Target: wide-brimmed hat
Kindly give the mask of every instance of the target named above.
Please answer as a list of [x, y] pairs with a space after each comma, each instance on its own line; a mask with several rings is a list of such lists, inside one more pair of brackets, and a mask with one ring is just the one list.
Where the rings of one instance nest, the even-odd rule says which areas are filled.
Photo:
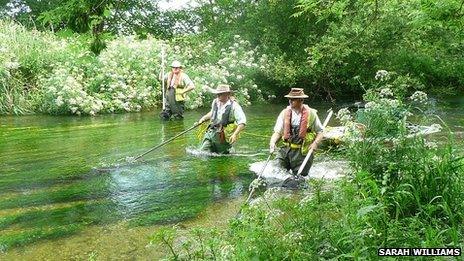
[[183, 67], [181, 63], [179, 61], [175, 60], [174, 60], [171, 65], [172, 68], [178, 68], [176, 67], [182, 68]]
[[301, 88], [291, 88], [290, 92], [286, 95], [284, 97], [291, 99], [306, 98], [310, 97], [308, 96], [305, 94], [304, 95], [304, 90]]
[[217, 94], [225, 93], [229, 93], [233, 92], [230, 88], [230, 86], [226, 84], [219, 84], [215, 90], [213, 88], [211, 91], [212, 93]]

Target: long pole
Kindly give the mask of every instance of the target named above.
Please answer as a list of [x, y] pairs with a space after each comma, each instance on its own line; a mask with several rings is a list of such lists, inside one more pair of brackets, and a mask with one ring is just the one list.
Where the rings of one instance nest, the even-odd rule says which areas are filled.
[[188, 129], [176, 135], [160, 144], [152, 148], [138, 156], [134, 158], [134, 162], [135, 161], [139, 159], [149, 153], [164, 145], [186, 133], [192, 130], [202, 124], [200, 123], [198, 123]]
[[[263, 174], [265, 169], [269, 162], [273, 153], [270, 153], [264, 165], [259, 174], [257, 180], [258, 178], [258, 180], [262, 178], [262, 174]], [[245, 203], [245, 204], [249, 203], [250, 200], [254, 192], [256, 187], [254, 186], [251, 191]]]
[[162, 58], [161, 65], [161, 72], [162, 90], [162, 107], [163, 111], [164, 111], [166, 107], [165, 94], [165, 78], [164, 80], [165, 75], [164, 71], [165, 67], [165, 55], [164, 46], [162, 46], [161, 49], [161, 60]]
[[[312, 147], [308, 152], [306, 156], [297, 173], [297, 176], [300, 176], [304, 168], [313, 152], [313, 151]], [[329, 121], [332, 116], [333, 112], [334, 111], [330, 110], [329, 113], [326, 118], [323, 124], [323, 128], [325, 128]]]

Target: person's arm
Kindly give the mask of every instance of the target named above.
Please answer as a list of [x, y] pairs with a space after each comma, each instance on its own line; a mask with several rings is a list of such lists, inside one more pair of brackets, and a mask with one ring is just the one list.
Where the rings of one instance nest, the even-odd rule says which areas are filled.
[[319, 144], [323, 137], [323, 127], [319, 118], [316, 113], [316, 118], [313, 124], [312, 129], [314, 129], [315, 130], [317, 134], [314, 140], [311, 144], [309, 148], [312, 149], [313, 149], [313, 151], [317, 150]]
[[186, 88], [183, 89], [183, 94], [187, 93], [191, 91], [195, 88], [193, 81], [191, 80], [187, 74], [184, 74], [183, 77], [184, 83], [186, 87]]
[[284, 123], [284, 111], [282, 111], [279, 115], [276, 121], [276, 123], [274, 127], [274, 132], [272, 136], [271, 137], [269, 144], [269, 151], [270, 153], [274, 153], [276, 146], [277, 143], [282, 136], [284, 127], [283, 125]]
[[269, 151], [270, 153], [274, 153], [276, 146], [276, 145], [278, 141], [281, 137], [281, 134], [277, 132], [274, 132], [272, 136], [271, 137], [269, 145]]
[[245, 127], [245, 123], [244, 125], [243, 123], [238, 125], [234, 132], [229, 139], [229, 143], [232, 144], [236, 142], [238, 135]]
[[200, 119], [197, 123], [200, 124], [206, 121], [211, 119], [212, 115], [212, 112], [211, 111], [209, 112], [202, 117]]
[[314, 140], [310, 146], [309, 148], [314, 150], [313, 151], [317, 150], [319, 142], [322, 140], [323, 136], [323, 132], [318, 132]]
[[194, 88], [195, 90], [195, 87], [193, 83], [193, 82], [185, 88], [183, 92], [184, 94], [193, 90]]
[[238, 125], [234, 132], [230, 137], [229, 139], [229, 143], [232, 144], [236, 142], [238, 138], [238, 134], [245, 128], [247, 119], [246, 120], [246, 116], [241, 107], [238, 103], [234, 102], [233, 101], [234, 107], [234, 111], [233, 109], [235, 121], [237, 124]]

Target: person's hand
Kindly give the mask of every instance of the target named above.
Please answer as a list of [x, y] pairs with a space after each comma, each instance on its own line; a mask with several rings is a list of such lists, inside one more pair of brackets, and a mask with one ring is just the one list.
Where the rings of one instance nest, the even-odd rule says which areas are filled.
[[270, 143], [269, 147], [269, 151], [271, 154], [275, 152], [275, 150], [276, 144], [274, 143]]
[[229, 141], [229, 143], [232, 144], [236, 142], [237, 138], [237, 134], [235, 133], [234, 133], [230, 136]]
[[204, 122], [203, 118], [199, 119], [198, 121], [194, 122], [194, 125], [199, 125], [203, 123]]

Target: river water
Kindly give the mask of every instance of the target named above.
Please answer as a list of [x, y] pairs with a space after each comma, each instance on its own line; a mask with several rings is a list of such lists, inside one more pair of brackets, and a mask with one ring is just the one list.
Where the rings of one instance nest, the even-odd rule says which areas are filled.
[[[266, 159], [269, 140], [276, 117], [281, 109], [282, 105], [265, 105], [245, 108], [249, 123], [235, 147], [236, 155], [213, 157], [196, 153], [196, 147], [200, 142], [193, 131], [146, 155], [142, 160], [128, 165], [125, 158], [139, 155], [154, 146], [187, 129], [207, 111], [203, 110], [187, 112], [184, 120], [163, 123], [157, 118], [158, 112], [91, 117], [45, 116], [0, 116], [0, 259], [45, 259], [50, 260], [73, 259], [155, 259], [166, 254], [159, 247], [148, 245], [150, 236], [161, 226], [179, 223], [182, 227], [203, 226], [223, 226], [237, 212], [247, 195], [249, 183], [254, 179], [254, 174], [249, 169], [250, 164]], [[437, 112], [456, 134], [456, 138], [462, 142], [464, 127], [464, 99], [460, 98], [441, 103]], [[314, 105], [319, 111], [320, 117], [324, 119], [328, 105]]]

